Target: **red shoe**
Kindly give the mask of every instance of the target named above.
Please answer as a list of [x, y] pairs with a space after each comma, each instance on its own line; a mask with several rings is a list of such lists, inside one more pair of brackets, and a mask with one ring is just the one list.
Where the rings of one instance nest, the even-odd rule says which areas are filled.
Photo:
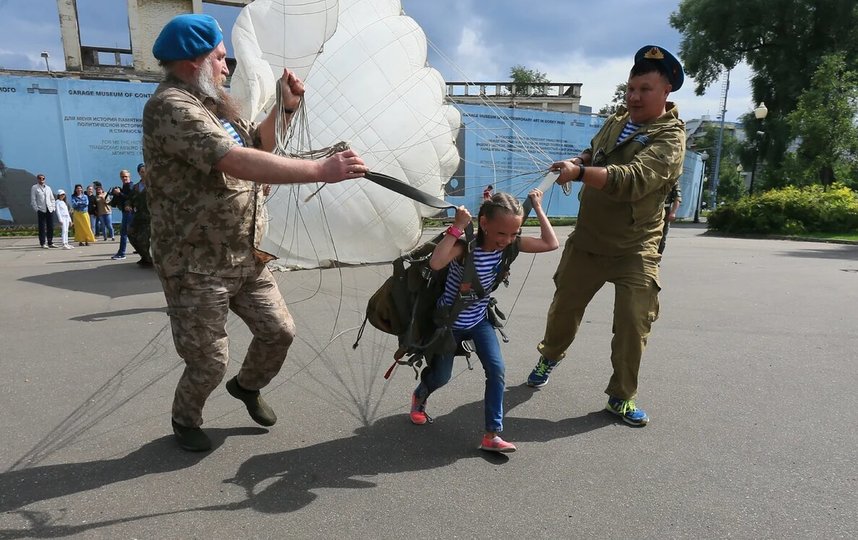
[[482, 442], [479, 448], [486, 451], [505, 453], [515, 452], [517, 449], [515, 445], [505, 441], [499, 436], [489, 437], [488, 435], [484, 435]]
[[425, 400], [419, 400], [413, 393], [412, 395], [410, 417], [412, 423], [418, 425], [423, 425], [427, 423], [431, 423], [433, 421], [425, 411]]

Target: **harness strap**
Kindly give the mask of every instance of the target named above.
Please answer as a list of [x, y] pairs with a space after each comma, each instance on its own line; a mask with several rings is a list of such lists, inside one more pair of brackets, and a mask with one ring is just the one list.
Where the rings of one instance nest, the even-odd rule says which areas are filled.
[[424, 205], [439, 209], [455, 209], [455, 206], [441, 199], [428, 194], [406, 183], [384, 174], [370, 171], [365, 174], [365, 178], [385, 188], [405, 196]]

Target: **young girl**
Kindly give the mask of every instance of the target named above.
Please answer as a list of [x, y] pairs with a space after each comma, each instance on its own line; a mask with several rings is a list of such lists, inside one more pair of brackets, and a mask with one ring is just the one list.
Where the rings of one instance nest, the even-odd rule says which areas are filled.
[[66, 194], [64, 190], [60, 189], [57, 193], [56, 206], [56, 214], [61, 225], [61, 229], [63, 248], [66, 249], [70, 249], [74, 247], [68, 244], [68, 236], [69, 226], [71, 222], [71, 216], [66, 201]]
[[89, 202], [88, 196], [84, 192], [81, 184], [76, 184], [71, 199], [73, 212], [72, 217], [74, 225], [74, 237], [80, 246], [88, 246], [90, 242], [96, 242], [92, 231], [88, 212]]
[[[519, 237], [524, 212], [520, 203], [510, 195], [499, 191], [481, 205], [478, 218], [479, 228], [474, 256], [477, 277], [485, 290], [489, 290], [496, 278], [503, 251], [512, 242], [519, 241], [520, 251], [530, 253], [547, 252], [558, 248], [559, 244], [554, 231], [541, 207], [542, 191], [535, 189], [529, 194], [541, 228], [541, 238]], [[512, 452], [516, 450], [515, 445], [503, 440], [499, 435], [503, 428], [503, 397], [505, 386], [504, 376], [505, 368], [495, 330], [488, 319], [486, 310], [491, 297], [487, 294], [484, 298], [470, 305], [461, 312], [453, 325], [453, 334], [456, 341], [472, 340], [486, 375], [485, 400], [485, 432], [480, 449], [497, 452]], [[463, 205], [456, 210], [454, 224], [436, 247], [430, 260], [430, 266], [434, 271], [450, 266], [440, 304], [451, 305], [460, 285], [464, 268], [463, 261], [466, 246], [462, 232], [473, 217]], [[430, 420], [425, 411], [427, 397], [451, 379], [454, 356], [450, 355], [435, 355], [421, 374], [421, 381], [413, 393], [410, 418], [414, 424], [422, 425]]]

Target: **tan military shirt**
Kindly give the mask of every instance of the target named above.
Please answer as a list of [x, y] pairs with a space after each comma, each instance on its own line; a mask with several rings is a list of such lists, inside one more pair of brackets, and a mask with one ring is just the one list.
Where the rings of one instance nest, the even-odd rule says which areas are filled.
[[666, 113], [652, 122], [644, 125], [617, 145], [618, 138], [629, 119], [628, 113], [622, 108], [608, 120], [591, 142], [592, 166], [607, 167], [608, 181], [602, 190], [586, 186], [582, 189], [580, 211], [572, 239], [575, 248], [597, 254], [614, 256], [638, 253], [657, 253], [663, 227], [664, 205], [665, 198], [682, 173], [685, 150], [685, 135], [684, 122], [679, 118], [678, 108], [672, 103], [668, 103]]
[[[236, 277], [252, 273], [257, 265], [253, 252], [262, 235], [262, 206], [264, 199], [255, 183], [234, 178], [213, 168], [215, 164], [239, 143], [228, 133], [214, 113], [214, 104], [177, 79], [169, 76], [156, 90], [145, 106], [143, 114], [143, 154], [147, 166], [148, 198], [151, 221], [151, 242], [155, 264], [161, 276], [174, 276], [189, 272], [226, 277]], [[256, 125], [240, 120], [231, 123], [246, 146], [260, 146]]]

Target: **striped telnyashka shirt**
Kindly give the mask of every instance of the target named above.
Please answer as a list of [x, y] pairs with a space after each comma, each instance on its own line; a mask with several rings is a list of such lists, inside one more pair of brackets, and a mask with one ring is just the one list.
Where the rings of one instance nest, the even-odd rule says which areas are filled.
[[236, 131], [232, 125], [228, 120], [221, 118], [220, 121], [222, 125], [229, 135], [237, 142], [241, 145], [245, 146], [244, 142], [241, 137]]
[[[503, 251], [485, 251], [478, 247], [476, 247], [473, 254], [477, 278], [485, 291], [488, 292], [495, 280], [500, 266]], [[473, 327], [485, 317], [487, 306], [490, 300], [490, 295], [486, 294], [484, 298], [480, 299], [461, 311], [453, 325], [454, 329], [467, 329]], [[444, 293], [437, 303], [447, 306], [453, 305], [458, 294], [464, 271], [464, 264], [454, 259], [449, 266]]]
[[626, 124], [623, 130], [617, 139], [616, 144], [619, 144], [640, 128], [642, 124], [636, 124], [630, 121], [626, 123]]

